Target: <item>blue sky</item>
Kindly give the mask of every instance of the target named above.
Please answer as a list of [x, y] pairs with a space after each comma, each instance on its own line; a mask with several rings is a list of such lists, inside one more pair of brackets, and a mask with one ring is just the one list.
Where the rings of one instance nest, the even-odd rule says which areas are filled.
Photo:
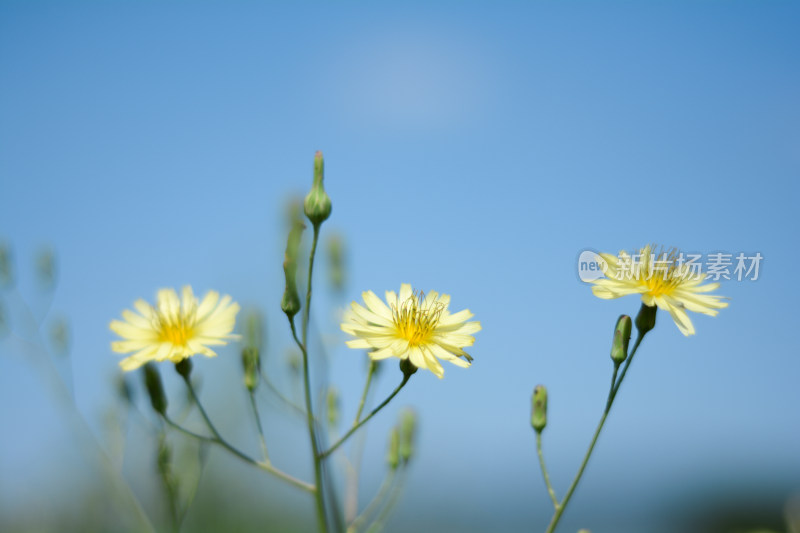
[[[331, 352], [331, 373], [352, 414], [363, 379], [363, 355], [342, 346], [334, 311], [367, 290], [397, 290], [402, 282], [451, 294], [453, 308], [470, 308], [482, 322], [471, 369], [447, 368], [444, 380], [420, 374], [373, 426], [367, 480], [379, 481], [384, 437], [401, 405], [413, 405], [423, 418], [419, 453], [401, 509], [453, 515], [456, 530], [498, 524], [511, 531], [547, 522], [547, 505], [528, 423], [529, 393], [538, 382], [551, 388], [551, 422], [544, 438], [554, 481], [564, 492], [600, 414], [611, 369], [607, 354], [615, 318], [638, 309], [636, 298], [600, 301], [577, 279], [576, 258], [584, 248], [613, 252], [655, 242], [691, 251], [763, 254], [760, 280], [724, 283], [719, 292], [732, 300], [716, 319], [693, 316], [698, 335], [686, 339], [664, 314], [643, 345], [573, 504], [574, 528], [586, 525], [613, 492], [646, 505], [721, 478], [798, 488], [800, 433], [795, 272], [800, 138], [799, 6], [793, 2], [764, 2], [569, 3], [541, 2], [268, 5], [257, 3], [2, 3], [0, 11], [0, 237], [13, 247], [21, 295], [38, 313], [50, 307], [32, 281], [33, 255], [46, 244], [59, 253], [59, 285], [45, 322], [60, 314], [70, 317], [76, 399], [85, 418], [95, 420], [112, 399], [117, 357], [109, 351], [108, 322], [139, 297], [151, 299], [158, 288], [190, 283], [198, 293], [214, 288], [266, 312], [275, 376], [290, 338], [277, 306], [282, 292], [283, 204], [309, 187], [314, 151], [323, 149], [334, 216], [324, 227], [344, 234], [349, 250], [349, 284], [343, 299], [321, 289], [313, 316]], [[7, 338], [0, 359], [0, 401], [1, 425], [14, 431], [0, 443], [0, 477], [20, 481], [51, 452], [60, 416], [37, 373]], [[238, 386], [236, 347], [197, 365], [213, 399]], [[378, 393], [389, 392], [399, 377], [387, 371]], [[45, 483], [30, 475], [29, 493]], [[13, 308], [16, 296], [3, 295], [4, 306]]]

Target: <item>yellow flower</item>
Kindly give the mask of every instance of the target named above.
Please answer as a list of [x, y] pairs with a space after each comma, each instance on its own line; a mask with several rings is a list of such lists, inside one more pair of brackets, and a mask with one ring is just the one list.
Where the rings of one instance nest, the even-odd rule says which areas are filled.
[[410, 284], [402, 284], [398, 295], [393, 291], [386, 291], [386, 304], [371, 291], [361, 293], [366, 307], [354, 302], [346, 313], [340, 329], [358, 339], [348, 341], [347, 345], [352, 348], [371, 350], [368, 355], [374, 360], [396, 357], [409, 360], [417, 368], [430, 370], [439, 378], [443, 377], [444, 371], [438, 359], [448, 361], [460, 367], [469, 367], [472, 359], [462, 348], [473, 345], [474, 337], [470, 335], [482, 329], [478, 321], [467, 322], [473, 315], [468, 309], [452, 314], [448, 310], [450, 296], [432, 291], [427, 294], [413, 292]]
[[182, 288], [182, 302], [173, 288], [158, 290], [156, 307], [140, 299], [133, 304], [138, 313], [126, 310], [121, 313], [124, 321], [114, 320], [110, 323], [110, 329], [124, 339], [111, 344], [112, 351], [120, 353], [136, 352], [121, 361], [120, 365], [124, 371], [134, 370], [148, 362], [169, 360], [175, 363], [197, 354], [212, 357], [218, 355], [207, 346], [227, 344], [226, 340], [239, 338], [231, 334], [239, 308], [229, 295], [221, 298], [216, 291], [209, 291], [199, 303], [189, 285]]
[[727, 307], [729, 303], [722, 301], [722, 296], [705, 294], [718, 288], [720, 283], [701, 284], [708, 277], [699, 270], [699, 265], [685, 261], [683, 256], [676, 249], [655, 254], [650, 245], [640, 250], [638, 255], [632, 256], [621, 250], [618, 257], [609, 254], [599, 254], [605, 262], [602, 266], [606, 277], [591, 281], [594, 295], [604, 299], [612, 299], [631, 294], [641, 294], [642, 302], [648, 306], [655, 306], [669, 312], [680, 331], [687, 336], [695, 333], [695, 329], [686, 312], [687, 310], [713, 316], [719, 313], [715, 310]]

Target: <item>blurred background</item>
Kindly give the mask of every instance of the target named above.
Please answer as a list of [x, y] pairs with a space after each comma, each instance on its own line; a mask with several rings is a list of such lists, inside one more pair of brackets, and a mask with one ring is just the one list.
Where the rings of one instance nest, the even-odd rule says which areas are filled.
[[[795, 2], [447, 2], [272, 4], [253, 2], [0, 2], [0, 232], [6, 267], [0, 300], [0, 527], [2, 531], [125, 531], [166, 530], [164, 495], [156, 476], [152, 415], [138, 375], [130, 375], [136, 408], [128, 408], [118, 389], [120, 355], [111, 353], [108, 323], [140, 297], [152, 302], [157, 289], [191, 284], [199, 295], [214, 288], [265, 316], [265, 370], [289, 397], [301, 398], [291, 366], [291, 339], [281, 308], [287, 202], [310, 187], [314, 151], [324, 150], [333, 215], [323, 227], [323, 242], [340, 235], [345, 261], [341, 287], [330, 282], [333, 270], [322, 256], [312, 317], [317, 383], [327, 375], [341, 392], [342, 419], [352, 420], [365, 375], [365, 354], [345, 347], [338, 323], [341, 310], [364, 291], [398, 290], [402, 282], [452, 295], [453, 309], [469, 308], [482, 323], [469, 370], [447, 365], [444, 380], [422, 371], [367, 428], [361, 489], [362, 507], [383, 479], [386, 437], [402, 406], [412, 406], [419, 415], [419, 441], [404, 492], [386, 531], [543, 531], [552, 511], [538, 467], [529, 416], [531, 390], [543, 382], [551, 393], [544, 447], [556, 492], [563, 496], [602, 412], [612, 367], [608, 354], [616, 317], [638, 312], [637, 298], [600, 301], [578, 277], [577, 257], [585, 248], [614, 253], [653, 242], [699, 253], [762, 254], [758, 280], [724, 281], [719, 291], [731, 304], [715, 318], [691, 315], [698, 335], [685, 338], [664, 313], [637, 356], [560, 530], [598, 533], [791, 531], [785, 519], [800, 491], [800, 357], [794, 269], [800, 262], [796, 241], [800, 170], [800, 6]], [[212, 448], [182, 531], [304, 531], [314, 524], [312, 499]], [[195, 357], [195, 372], [211, 415], [238, 446], [257, 454], [258, 442], [248, 416], [238, 345], [231, 344], [214, 361]], [[260, 397], [273, 462], [301, 477], [312, 480], [304, 423], [263, 390]], [[200, 463], [196, 445], [175, 437], [174, 456], [184, 464], [189, 487]], [[186, 394], [169, 364], [162, 369], [172, 407], [179, 411]], [[401, 377], [393, 364], [382, 367], [373, 400], [389, 394]]]

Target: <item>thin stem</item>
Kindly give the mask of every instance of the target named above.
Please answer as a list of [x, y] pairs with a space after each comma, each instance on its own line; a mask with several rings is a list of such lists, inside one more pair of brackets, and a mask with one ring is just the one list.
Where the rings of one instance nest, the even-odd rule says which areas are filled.
[[383, 527], [387, 519], [397, 503], [404, 484], [407, 470], [403, 468], [387, 499], [387, 501], [383, 508], [367, 530], [367, 533], [378, 533]]
[[536, 432], [536, 439], [537, 453], [546, 486], [551, 499], [556, 510], [558, 509], [559, 505], [556, 495], [550, 481], [543, 454], [542, 445], [541, 432]]
[[214, 436], [210, 437], [197, 434], [181, 426], [170, 419], [165, 414], [164, 417], [168, 424], [184, 433], [185, 434], [204, 441], [212, 442], [221, 446], [237, 457], [244, 461], [260, 468], [284, 480], [297, 487], [316, 494], [316, 486], [305, 482], [294, 477], [274, 467], [267, 462], [257, 461], [228, 443], [220, 434], [209, 418], [188, 378], [183, 378], [188, 386], [193, 399], [205, 421], [208, 428]]
[[250, 389], [249, 394], [252, 411], [256, 424], [264, 462], [269, 464], [270, 462], [266, 441], [260, 415], [258, 409], [254, 391]]
[[314, 224], [313, 229], [313, 237], [309, 260], [306, 297], [306, 304], [303, 311], [302, 324], [302, 343], [298, 338], [293, 316], [289, 317], [293, 338], [302, 352], [303, 365], [304, 390], [309, 437], [311, 445], [316, 487], [315, 498], [318, 525], [321, 533], [328, 533], [327, 517], [325, 508], [323, 478], [319, 440], [317, 434], [312, 402], [308, 352], [307, 347], [308, 329], [312, 291], [313, 268], [320, 228], [319, 224]]
[[306, 411], [302, 407], [298, 405], [281, 392], [278, 388], [266, 375], [262, 369], [260, 373], [262, 380], [265, 384], [278, 398], [280, 400], [289, 407], [305, 418], [306, 416]]
[[[590, 458], [598, 438], [603, 428], [605, 422], [617, 393], [638, 348], [644, 336], [643, 334], [639, 334], [630, 354], [616, 383], [613, 379], [605, 409], [592, 438], [591, 442], [578, 471], [562, 501], [557, 507], [549, 525], [546, 530], [546, 533], [552, 533], [555, 529], [581, 478]], [[614, 374], [616, 378], [617, 366], [615, 365]]]
[[392, 400], [406, 384], [409, 381], [411, 374], [406, 374], [401, 382], [393, 392], [379, 405], [374, 409], [362, 420], [352, 426], [350, 430], [341, 437], [338, 441], [325, 451], [319, 455], [324, 458], [328, 456], [340, 446], [354, 433]]
[[365, 508], [351, 523], [347, 529], [347, 533], [356, 533], [358, 530], [372, 513], [378, 508], [385, 498], [395, 478], [396, 470], [392, 469], [388, 473], [381, 484], [377, 492], [373, 498]]
[[370, 363], [369, 367], [366, 381], [359, 404], [357, 412], [353, 423], [354, 425], [358, 423], [360, 419], [371, 384], [373, 375], [377, 364], [374, 360], [370, 359]]

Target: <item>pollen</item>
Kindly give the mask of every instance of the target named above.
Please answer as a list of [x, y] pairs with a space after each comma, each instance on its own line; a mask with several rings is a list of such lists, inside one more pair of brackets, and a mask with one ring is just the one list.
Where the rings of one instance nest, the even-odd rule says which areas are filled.
[[426, 306], [420, 302], [425, 302], [424, 294], [421, 290], [418, 294], [413, 294], [398, 306], [392, 306], [392, 319], [397, 332], [398, 336], [407, 340], [411, 346], [418, 346], [429, 341], [437, 326], [445, 309], [444, 305], [436, 299]]

